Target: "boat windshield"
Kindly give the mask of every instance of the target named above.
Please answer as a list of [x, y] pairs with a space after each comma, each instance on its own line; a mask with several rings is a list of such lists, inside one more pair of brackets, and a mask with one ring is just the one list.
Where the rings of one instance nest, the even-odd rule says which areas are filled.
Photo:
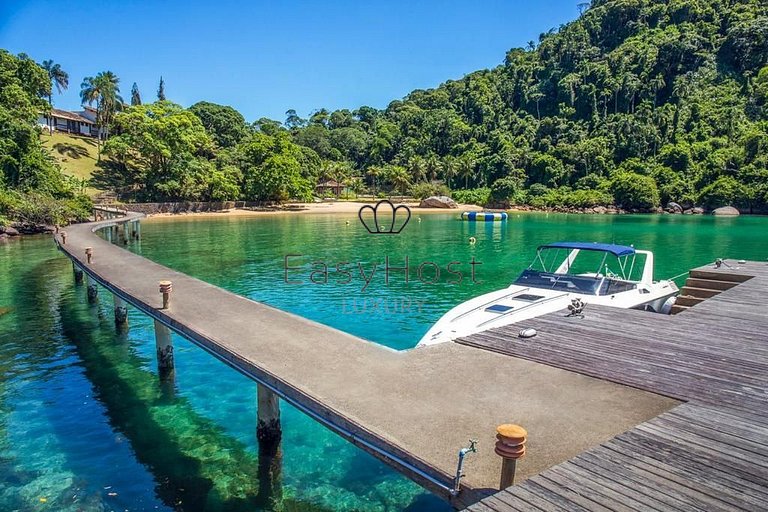
[[600, 289], [603, 280], [599, 278], [584, 276], [551, 273], [538, 271], [530, 269], [526, 269], [518, 278], [514, 283], [519, 285], [533, 288], [548, 289], [553, 289], [582, 294], [597, 295]]
[[628, 247], [628, 254], [616, 254], [621, 247], [611, 245], [607, 251], [587, 244], [576, 244], [561, 243], [550, 246], [543, 246], [538, 249], [536, 257], [531, 265], [518, 278], [514, 284], [537, 288], [562, 290], [581, 294], [602, 295], [615, 293], [635, 288], [644, 265], [636, 265], [637, 253]]

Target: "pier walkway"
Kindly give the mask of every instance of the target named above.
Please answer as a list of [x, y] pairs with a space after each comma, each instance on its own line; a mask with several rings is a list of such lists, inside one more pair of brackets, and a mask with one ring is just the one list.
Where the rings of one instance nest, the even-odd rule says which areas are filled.
[[[61, 232], [55, 236], [61, 250], [92, 279], [120, 298], [200, 346], [226, 364], [272, 390], [289, 403], [458, 507], [466, 506], [498, 490], [501, 460], [493, 451], [497, 425], [513, 422], [523, 424], [529, 433], [529, 455], [518, 464], [518, 481], [569, 459], [679, 405], [676, 399], [505, 354], [452, 343], [398, 352], [237, 295], [136, 255], [95, 235], [93, 230], [139, 219], [138, 213], [121, 218], [68, 226], [64, 244]], [[470, 438], [478, 440], [478, 451], [467, 456], [459, 496], [451, 492], [460, 448], [467, 446]], [[169, 309], [163, 309], [157, 282], [169, 279], [174, 285]], [[93, 261], [87, 264], [85, 248], [92, 247]], [[284, 262], [275, 261], [277, 275]]]
[[[686, 402], [575, 457], [468, 508], [474, 512], [501, 512], [523, 510], [565, 510], [633, 511], [652, 510], [768, 510], [768, 302], [768, 263], [728, 261], [716, 270], [712, 265], [691, 270], [691, 278], [741, 283], [674, 316], [650, 315], [640, 311], [587, 306], [584, 318], [564, 318], [561, 312], [460, 339], [459, 344], [536, 362], [675, 398]], [[516, 337], [521, 328], [535, 328], [539, 334], [528, 341]]]

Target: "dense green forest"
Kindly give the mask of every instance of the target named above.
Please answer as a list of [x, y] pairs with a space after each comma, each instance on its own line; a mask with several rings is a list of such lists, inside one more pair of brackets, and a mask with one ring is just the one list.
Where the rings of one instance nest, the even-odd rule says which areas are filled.
[[[374, 195], [450, 193], [456, 200], [501, 207], [514, 204], [559, 208], [585, 208], [611, 205], [644, 212], [672, 202], [711, 208], [730, 204], [749, 212], [768, 210], [768, 9], [762, 0], [595, 0], [575, 21], [540, 35], [539, 41], [508, 51], [503, 63], [494, 69], [477, 71], [429, 90], [416, 90], [382, 110], [364, 106], [354, 110], [318, 110], [303, 118], [291, 109], [283, 122], [263, 118], [249, 124], [234, 108], [202, 101], [186, 109], [167, 100], [163, 81], [155, 103], [143, 104], [135, 83], [128, 106], [119, 95], [119, 79], [109, 71], [84, 79], [81, 89], [82, 102], [96, 105], [99, 124], [111, 135], [103, 146], [101, 166], [92, 183], [100, 188], [114, 190], [123, 200], [234, 200], [277, 201], [312, 198], [318, 182], [334, 179], [352, 191]], [[31, 99], [24, 120], [31, 119], [35, 109], [44, 109], [57, 77], [46, 60], [49, 79], [21, 80]], [[4, 141], [0, 146], [7, 186], [25, 191], [7, 159], [10, 153]], [[16, 62], [17, 76], [34, 63], [4, 53], [3, 60]], [[53, 197], [65, 197], [67, 187], [46, 191]], [[38, 144], [29, 137], [30, 155], [37, 155]]]
[[4, 226], [12, 219], [29, 226], [49, 224], [56, 224], [85, 219], [90, 214], [91, 200], [79, 192], [83, 185], [64, 176], [46, 149], [42, 147], [36, 122], [40, 113], [48, 108], [52, 84], [49, 74], [46, 70], [24, 55], [14, 56], [4, 50], [0, 50], [0, 226]]

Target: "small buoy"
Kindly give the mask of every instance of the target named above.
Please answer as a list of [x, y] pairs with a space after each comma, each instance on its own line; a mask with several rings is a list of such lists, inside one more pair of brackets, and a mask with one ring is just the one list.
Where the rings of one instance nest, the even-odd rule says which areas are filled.
[[346, 225], [349, 225], [350, 223], [348, 219], [346, 222]]
[[527, 328], [522, 330], [519, 332], [519, 337], [522, 338], [531, 338], [537, 335], [537, 331], [535, 329], [531, 328]]
[[417, 220], [420, 224], [422, 221], [421, 216], [420, 218], [419, 216]]
[[469, 243], [470, 245], [474, 245], [476, 242], [476, 238], [474, 237], [470, 237], [469, 239]]

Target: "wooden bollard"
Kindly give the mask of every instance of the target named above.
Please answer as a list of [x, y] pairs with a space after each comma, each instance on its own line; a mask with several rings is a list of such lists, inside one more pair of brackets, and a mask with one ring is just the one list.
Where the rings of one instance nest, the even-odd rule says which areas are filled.
[[527, 431], [520, 426], [512, 424], [505, 424], [497, 427], [497, 441], [495, 445], [495, 453], [503, 458], [500, 482], [500, 489], [502, 490], [514, 484], [517, 459], [524, 457], [526, 450], [525, 445], [527, 438]]
[[93, 250], [92, 247], [86, 247], [85, 249], [85, 253], [88, 265], [92, 263]]
[[60, 234], [62, 246], [66, 244], [66, 239], [67, 235], [65, 231], [61, 231]]
[[159, 290], [162, 295], [163, 300], [163, 304], [162, 309], [168, 309], [170, 300], [170, 294], [172, 290], [172, 282], [168, 280], [159, 281]]

